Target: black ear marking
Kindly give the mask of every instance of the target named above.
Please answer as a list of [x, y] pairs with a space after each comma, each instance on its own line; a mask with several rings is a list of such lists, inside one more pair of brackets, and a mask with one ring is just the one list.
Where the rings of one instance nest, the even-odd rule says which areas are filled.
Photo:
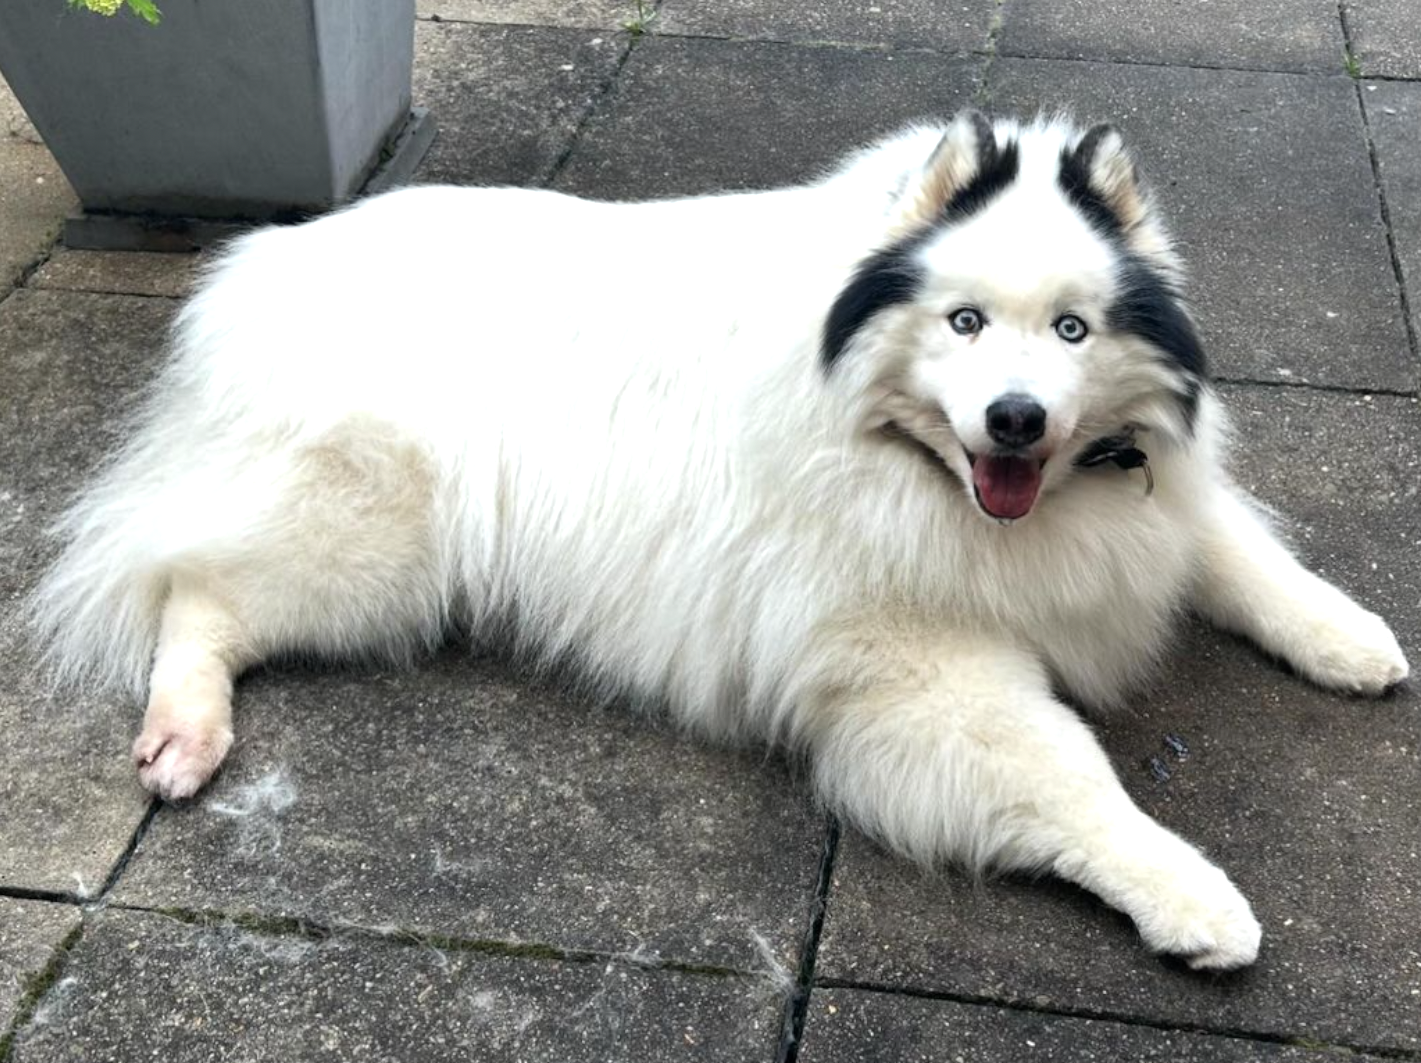
[[916, 178], [910, 195], [903, 197], [903, 209], [897, 230], [898, 234], [910, 234], [925, 226], [938, 223], [953, 200], [976, 181], [984, 171], [993, 168], [998, 154], [994, 131], [989, 118], [975, 110], [965, 110], [954, 116]]
[[969, 183], [957, 191], [945, 205], [940, 216], [941, 220], [950, 223], [964, 220], [986, 206], [1017, 178], [1019, 170], [1019, 146], [1016, 140], [1010, 140], [1003, 146], [999, 146], [989, 126], [987, 140], [980, 142], [977, 172]]
[[994, 129], [990, 120], [979, 110], [972, 108], [960, 113], [960, 117], [965, 118], [972, 127], [978, 149], [979, 168], [984, 167], [988, 162], [996, 157], [997, 147]]
[[1102, 143], [1108, 137], [1112, 136], [1119, 137], [1118, 129], [1111, 123], [1101, 123], [1089, 128], [1082, 138], [1073, 154], [1085, 171], [1089, 173], [1096, 154]]
[[1109, 238], [1119, 238], [1132, 230], [1145, 219], [1147, 209], [1134, 163], [1117, 128], [1105, 122], [1091, 127], [1073, 149], [1062, 149], [1058, 174], [1058, 185], [1073, 204], [1101, 234]]
[[1123, 222], [1094, 186], [1091, 179], [1092, 161], [1102, 141], [1115, 130], [1110, 125], [1097, 125], [1088, 131], [1075, 150], [1063, 149], [1061, 155], [1057, 183], [1068, 199], [1100, 234], [1113, 239], [1123, 235]]

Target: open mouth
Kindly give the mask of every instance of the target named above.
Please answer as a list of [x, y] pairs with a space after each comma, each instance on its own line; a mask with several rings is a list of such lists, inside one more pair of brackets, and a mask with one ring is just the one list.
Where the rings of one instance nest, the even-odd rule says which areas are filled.
[[1011, 454], [974, 455], [971, 451], [965, 451], [972, 470], [972, 479], [976, 500], [985, 513], [999, 520], [1014, 520], [1023, 517], [1031, 510], [1039, 493], [1045, 461]]

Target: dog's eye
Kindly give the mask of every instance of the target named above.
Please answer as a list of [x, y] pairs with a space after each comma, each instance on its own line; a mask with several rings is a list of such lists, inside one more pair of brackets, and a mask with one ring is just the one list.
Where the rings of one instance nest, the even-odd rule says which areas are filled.
[[1054, 328], [1059, 337], [1069, 343], [1080, 343], [1088, 333], [1088, 329], [1084, 321], [1076, 315], [1070, 314], [1065, 314], [1056, 321]]
[[963, 307], [953, 312], [949, 317], [949, 322], [954, 331], [963, 335], [972, 335], [980, 332], [984, 323], [981, 313], [976, 309], [969, 307]]

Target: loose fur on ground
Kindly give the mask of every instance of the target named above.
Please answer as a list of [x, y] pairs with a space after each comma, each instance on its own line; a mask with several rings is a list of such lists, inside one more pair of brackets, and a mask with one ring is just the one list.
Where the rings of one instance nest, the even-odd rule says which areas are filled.
[[964, 113], [945, 126], [916, 126], [860, 152], [821, 182], [783, 190], [639, 204], [592, 203], [544, 191], [426, 187], [391, 193], [299, 227], [260, 231], [233, 243], [178, 319], [173, 353], [124, 448], [79, 498], [59, 529], [65, 548], [33, 598], [34, 627], [57, 677], [148, 698], [147, 721], [133, 751], [143, 784], [171, 799], [193, 794], [216, 772], [232, 741], [232, 683], [247, 666], [287, 653], [407, 660], [451, 629], [511, 632], [517, 650], [570, 666], [598, 686], [660, 703], [696, 733], [782, 744], [806, 755], [827, 805], [893, 849], [919, 862], [1054, 871], [1132, 916], [1148, 946], [1204, 968], [1235, 968], [1256, 958], [1261, 928], [1225, 873], [1133, 805], [1089, 729], [1055, 692], [1095, 707], [1121, 705], [1168, 647], [1174, 619], [1191, 607], [1331, 688], [1376, 695], [1408, 674], [1388, 627], [1297, 563], [1220, 464], [1226, 434], [1166, 231], [1118, 132], [1045, 119], [1026, 125]]

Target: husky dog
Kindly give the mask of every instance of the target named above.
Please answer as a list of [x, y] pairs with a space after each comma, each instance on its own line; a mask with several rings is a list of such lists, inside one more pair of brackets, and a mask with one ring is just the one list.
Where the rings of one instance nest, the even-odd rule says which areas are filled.
[[407, 659], [457, 629], [511, 631], [516, 650], [569, 666], [601, 688], [665, 704], [689, 729], [714, 738], [766, 740], [807, 755], [818, 795], [848, 821], [914, 861], [1055, 872], [1130, 915], [1149, 948], [1216, 970], [1254, 961], [1261, 927], [1224, 872], [1132, 804], [1090, 730], [1055, 691], [1091, 706], [1116, 706], [1151, 669], [1179, 613], [1191, 607], [1329, 688], [1375, 696], [1407, 676], [1408, 664], [1386, 623], [1301, 567], [1220, 465], [1224, 426], [1166, 232], [1117, 131], [1043, 120], [1024, 125], [965, 112], [945, 127], [915, 127], [863, 151], [822, 182], [783, 190], [638, 204], [589, 202], [545, 191], [427, 187], [394, 192], [298, 227], [264, 230], [236, 241], [179, 316], [174, 351], [124, 448], [62, 520], [63, 551], [35, 593], [32, 617], [58, 677], [148, 697], [134, 756], [143, 785], [171, 800], [195, 793], [231, 747], [233, 680], [258, 661], [290, 654]]

